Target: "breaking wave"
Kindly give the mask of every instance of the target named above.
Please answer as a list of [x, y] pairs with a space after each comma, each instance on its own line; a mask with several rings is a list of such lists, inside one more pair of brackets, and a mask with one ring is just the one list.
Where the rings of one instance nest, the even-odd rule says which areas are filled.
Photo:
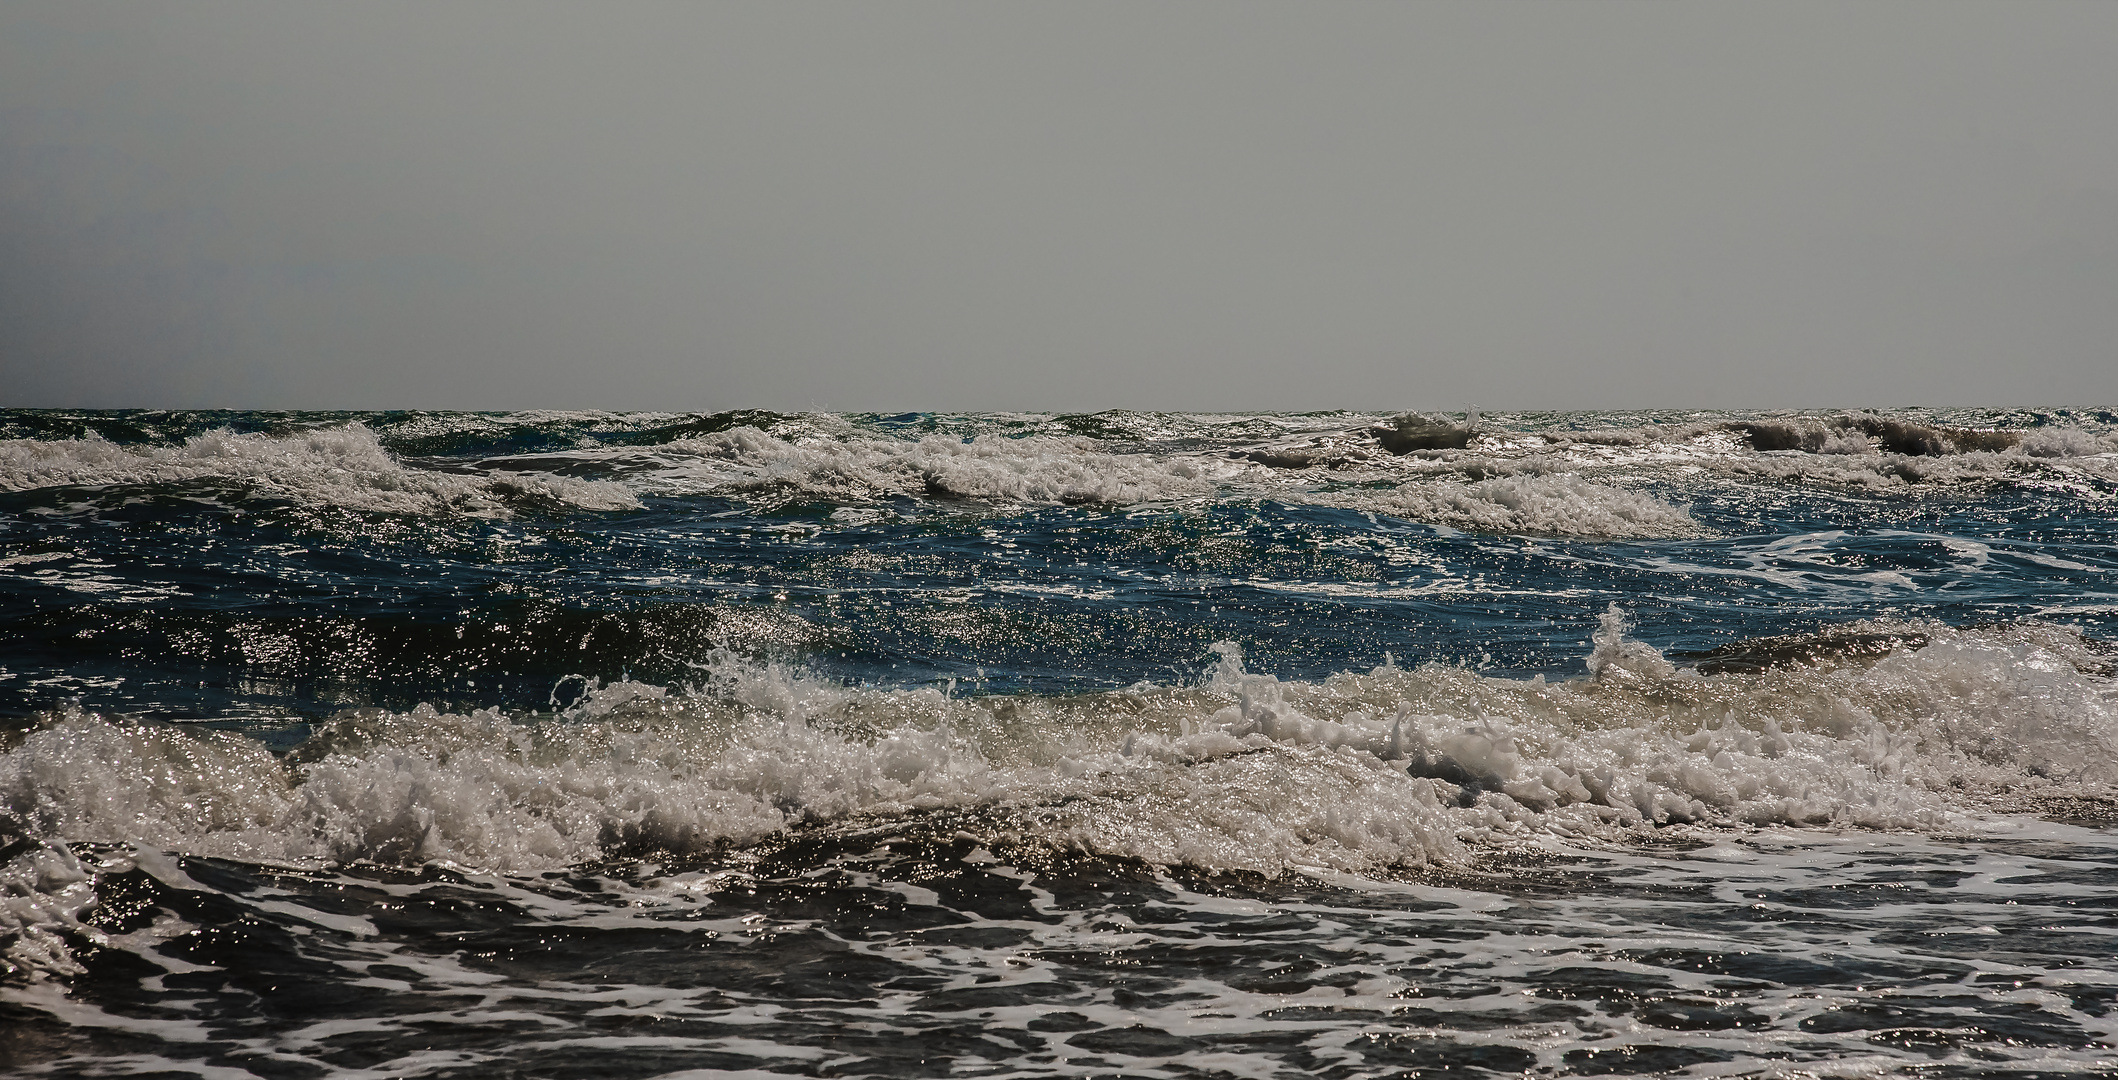
[[1259, 451], [1234, 458], [1218, 453], [1165, 454], [1117, 453], [1091, 439], [1076, 437], [931, 436], [912, 441], [860, 437], [788, 440], [745, 426], [703, 438], [675, 441], [654, 456], [661, 469], [638, 480], [643, 489], [667, 494], [705, 492], [742, 495], [778, 502], [857, 502], [906, 497], [976, 500], [1005, 504], [1074, 504], [1131, 505], [1213, 498], [1264, 498], [1372, 512], [1466, 530], [1589, 538], [1687, 537], [1704, 532], [1687, 511], [1642, 493], [1569, 475], [1508, 475], [1462, 482], [1466, 472], [1514, 472], [1518, 467], [1485, 459], [1450, 464], [1443, 474], [1396, 471], [1372, 475], [1379, 487], [1318, 489], [1319, 484], [1368, 478], [1367, 474], [1286, 472], [1289, 451], [1262, 459], [1280, 462], [1281, 469], [1262, 467]]
[[1410, 482], [1382, 491], [1341, 492], [1307, 497], [1305, 501], [1381, 513], [1423, 523], [1474, 531], [1599, 539], [1640, 539], [1694, 536], [1707, 532], [1685, 509], [1638, 492], [1563, 474], [1550, 476], [1518, 475], [1464, 483], [1455, 481]]
[[233, 488], [242, 496], [408, 514], [504, 515], [513, 507], [541, 504], [592, 510], [637, 509], [645, 497], [720, 496], [769, 510], [796, 505], [857, 505], [904, 500], [996, 506], [1076, 505], [1129, 506], [1267, 500], [1360, 510], [1456, 529], [1585, 539], [1663, 539], [1708, 535], [1682, 498], [1716, 477], [1773, 484], [1814, 484], [1878, 495], [1996, 482], [2065, 489], [2098, 500], [2118, 494], [2118, 433], [2097, 417], [2047, 423], [2039, 416], [1969, 414], [1914, 418], [1865, 413], [1777, 415], [1702, 414], [1592, 417], [1605, 426], [1576, 426], [1565, 418], [1488, 415], [1456, 426], [1340, 413], [1311, 419], [1129, 414], [883, 418], [828, 415], [536, 414], [383, 416], [297, 431], [198, 430], [209, 414], [162, 418], [163, 433], [190, 431], [180, 442], [113, 442], [85, 420], [45, 417], [46, 437], [0, 440], [0, 492], [112, 487]]
[[408, 467], [389, 453], [370, 428], [357, 422], [280, 436], [215, 430], [193, 435], [176, 445], [121, 446], [91, 432], [83, 437], [57, 440], [21, 439], [0, 441], [0, 490], [24, 491], [44, 488], [173, 485], [201, 482], [238, 485], [250, 496], [400, 513], [501, 513], [510, 501], [528, 498], [592, 509], [626, 509], [639, 507], [631, 492], [614, 483], [538, 473], [488, 474], [458, 473]]
[[862, 501], [897, 497], [978, 499], [1012, 503], [1091, 503], [1124, 505], [1214, 495], [1220, 483], [1243, 473], [1244, 467], [1214, 458], [1115, 453], [1091, 438], [1042, 435], [1014, 438], [988, 434], [973, 437], [929, 436], [915, 441], [864, 437], [790, 441], [747, 426], [702, 437], [671, 442], [660, 459], [667, 468], [646, 482], [659, 492], [701, 490], [766, 496], [782, 501]]
[[[1584, 678], [1508, 680], [1440, 664], [1344, 673], [1308, 683], [1248, 672], [1232, 643], [1200, 683], [1067, 696], [954, 697], [942, 690], [863, 690], [721, 655], [706, 686], [597, 685], [574, 707], [551, 715], [355, 710], [324, 724], [283, 759], [241, 737], [71, 712], [51, 716], [0, 757], [0, 826], [24, 843], [116, 841], [266, 863], [439, 861], [507, 872], [546, 870], [641, 851], [699, 852], [749, 844], [789, 828], [865, 815], [885, 818], [945, 807], [980, 807], [1045, 843], [1204, 869], [1277, 873], [1305, 866], [1375, 874], [1397, 866], [1462, 865], [1482, 851], [1547, 841], [1619, 841], [1670, 827], [1719, 828], [1774, 824], [1927, 829], [1971, 813], [2058, 798], [2101, 798], [2118, 779], [2118, 692], [2098, 657], [2071, 631], [2035, 624], [1976, 631], [1926, 625], [1891, 652], [1809, 650], [1799, 663], [1702, 675], [1629, 638], [1615, 610], [1597, 634]], [[17, 924], [49, 922], [69, 879], [56, 854], [35, 865], [53, 888], [6, 885]]]

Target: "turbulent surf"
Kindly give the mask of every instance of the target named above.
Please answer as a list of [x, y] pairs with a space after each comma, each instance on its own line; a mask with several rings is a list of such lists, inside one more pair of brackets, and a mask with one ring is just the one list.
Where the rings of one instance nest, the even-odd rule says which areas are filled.
[[2118, 1070], [2118, 498], [2118, 414], [2091, 410], [1840, 410], [1794, 413], [865, 414], [12, 412], [0, 422], [0, 1069], [23, 1075], [666, 1077], [730, 1070], [793, 1075], [2069, 1075]]

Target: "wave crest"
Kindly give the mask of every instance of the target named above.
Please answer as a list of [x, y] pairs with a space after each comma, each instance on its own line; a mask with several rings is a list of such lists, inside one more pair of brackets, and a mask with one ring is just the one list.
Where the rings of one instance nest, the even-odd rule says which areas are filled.
[[1622, 539], [1672, 538], [1701, 535], [1706, 531], [1686, 509], [1631, 490], [1563, 474], [1559, 475], [1515, 475], [1464, 483], [1453, 481], [1408, 482], [1386, 491], [1334, 493], [1307, 497], [1305, 501], [1379, 513], [1425, 523], [1476, 531], [1575, 538]]
[[662, 457], [670, 468], [650, 481], [656, 489], [727, 491], [793, 500], [860, 501], [898, 497], [980, 499], [1012, 503], [1092, 503], [1125, 505], [1213, 495], [1219, 482], [1239, 474], [1244, 468], [1214, 459], [1113, 453], [1089, 438], [1041, 435], [1013, 438], [986, 433], [967, 440], [949, 436], [931, 436], [914, 441], [868, 438], [786, 440], [750, 427], [740, 427], [704, 437], [674, 441], [666, 449], [695, 456], [694, 462]]
[[251, 496], [406, 514], [462, 513], [503, 514], [510, 501], [527, 497], [592, 509], [632, 509], [640, 505], [630, 492], [618, 484], [537, 473], [491, 475], [443, 472], [407, 467], [385, 450], [373, 430], [356, 422], [279, 436], [215, 430], [195, 435], [174, 446], [121, 446], [94, 434], [63, 440], [20, 439], [0, 441], [0, 490], [219, 482], [239, 485]]
[[1926, 627], [1924, 646], [1709, 677], [1678, 666], [1625, 634], [1615, 613], [1599, 633], [1586, 677], [1566, 682], [1489, 678], [1456, 666], [1384, 667], [1306, 683], [1246, 672], [1233, 644], [1203, 683], [1075, 696], [954, 699], [944, 692], [860, 690], [722, 656], [708, 685], [683, 691], [628, 682], [596, 687], [568, 713], [542, 718], [433, 710], [346, 713], [282, 761], [234, 736], [112, 722], [80, 712], [53, 718], [0, 759], [5, 830], [39, 840], [124, 841], [256, 861], [445, 861], [500, 870], [542, 870], [636, 850], [696, 851], [741, 844], [808, 823], [963, 806], [984, 806], [1044, 841], [1169, 863], [1272, 873], [1307, 866], [1363, 871], [1396, 865], [1455, 864], [1492, 845], [1611, 839], [1660, 828], [1832, 823], [1871, 828], [1924, 827], [2029, 793], [2106, 791], [2118, 778], [2118, 719], [2078, 640], [2051, 628], [1966, 631]]

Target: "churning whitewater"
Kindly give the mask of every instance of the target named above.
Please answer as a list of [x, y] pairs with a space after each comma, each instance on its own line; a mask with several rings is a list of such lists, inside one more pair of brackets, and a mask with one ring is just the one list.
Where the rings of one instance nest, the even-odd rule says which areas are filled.
[[677, 1077], [725, 1069], [787, 1075], [1361, 1075], [2034, 1076], [2118, 1070], [2118, 414], [2076, 409], [1800, 413], [863, 415], [58, 412], [0, 411], [0, 1063], [19, 1075]]

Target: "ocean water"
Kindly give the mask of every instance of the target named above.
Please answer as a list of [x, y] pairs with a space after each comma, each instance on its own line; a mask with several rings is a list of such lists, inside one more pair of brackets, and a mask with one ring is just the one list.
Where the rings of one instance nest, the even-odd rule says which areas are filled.
[[2118, 419], [2097, 409], [1447, 415], [327, 413], [64, 412], [0, 411], [0, 1072], [12, 1076], [388, 1077], [969, 1076], [2080, 1076], [2118, 1073]]

